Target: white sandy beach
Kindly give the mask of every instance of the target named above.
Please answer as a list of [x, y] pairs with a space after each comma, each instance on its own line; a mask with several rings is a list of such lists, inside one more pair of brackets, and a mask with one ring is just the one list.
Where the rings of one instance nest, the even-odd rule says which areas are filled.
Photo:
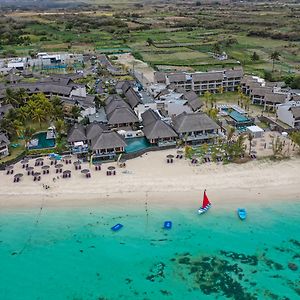
[[[79, 171], [75, 171], [74, 165], [64, 165], [63, 170], [72, 169], [72, 177], [65, 179], [61, 178], [53, 183], [53, 177], [56, 177], [55, 168], [51, 166], [49, 175], [42, 175], [41, 182], [34, 182], [32, 176], [28, 176], [20, 163], [15, 165], [15, 173], [25, 173], [20, 183], [13, 183], [13, 175], [7, 175], [4, 171], [0, 171], [0, 209], [50, 207], [85, 207], [102, 206], [106, 208], [111, 206], [120, 209], [129, 207], [138, 208], [144, 207], [147, 201], [148, 207], [171, 208], [179, 209], [183, 207], [197, 208], [202, 200], [202, 191], [206, 188], [214, 207], [222, 209], [231, 208], [230, 203], [236, 206], [257, 205], [268, 205], [274, 201], [284, 201], [289, 200], [300, 201], [300, 159], [295, 158], [278, 162], [273, 162], [261, 160], [249, 162], [244, 164], [230, 164], [226, 165], [213, 163], [204, 164], [197, 166], [192, 166], [189, 161], [176, 159], [173, 164], [166, 164], [166, 154], [176, 154], [175, 149], [156, 152], [151, 152], [132, 160], [127, 161], [127, 168], [119, 168], [116, 163], [102, 164], [102, 171], [95, 171], [91, 168], [91, 178], [87, 178]], [[106, 176], [106, 168], [112, 165], [116, 166], [117, 176]], [[51, 187], [47, 190], [42, 187], [44, 183]], [[89, 164], [84, 164], [82, 168], [89, 168]], [[49, 163], [48, 158], [45, 158], [45, 164]], [[35, 167], [38, 172], [41, 167]], [[34, 165], [32, 160], [29, 165]]]

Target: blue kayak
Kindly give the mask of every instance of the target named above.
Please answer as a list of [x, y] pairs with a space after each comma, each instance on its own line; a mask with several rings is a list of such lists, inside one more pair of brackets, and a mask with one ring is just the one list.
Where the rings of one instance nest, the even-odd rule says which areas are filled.
[[171, 229], [172, 227], [172, 222], [170, 221], [165, 221], [164, 224], [164, 229]]
[[113, 231], [119, 231], [123, 226], [123, 225], [119, 223], [115, 225], [110, 229]]
[[246, 209], [242, 208], [238, 208], [237, 212], [239, 217], [241, 220], [245, 220], [247, 215]]

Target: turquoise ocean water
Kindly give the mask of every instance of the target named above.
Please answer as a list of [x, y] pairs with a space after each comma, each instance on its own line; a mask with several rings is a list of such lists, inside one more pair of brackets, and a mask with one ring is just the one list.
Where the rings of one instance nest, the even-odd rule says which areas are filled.
[[[256, 209], [254, 205], [248, 208], [248, 219], [244, 222], [239, 220], [234, 209], [223, 211], [211, 209], [206, 215], [198, 216], [195, 209], [162, 209], [148, 207], [148, 217], [145, 210], [121, 210], [114, 207], [109, 208], [43, 209], [4, 211], [0, 213], [0, 300], [69, 299], [75, 300], [104, 299], [269, 299], [299, 299], [300, 295], [300, 203], [283, 203]], [[173, 220], [173, 227], [170, 231], [162, 229], [164, 220]], [[125, 226], [118, 232], [111, 232], [110, 227], [119, 222]]]

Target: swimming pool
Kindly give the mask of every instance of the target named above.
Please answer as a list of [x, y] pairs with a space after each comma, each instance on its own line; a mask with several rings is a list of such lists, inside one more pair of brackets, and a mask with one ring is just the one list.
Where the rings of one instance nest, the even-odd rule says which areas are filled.
[[229, 116], [237, 122], [249, 122], [250, 120], [245, 116], [234, 110], [235, 111], [230, 112], [229, 115]]
[[32, 138], [32, 140], [37, 139], [38, 141], [37, 145], [32, 145], [27, 148], [31, 149], [40, 149], [51, 148], [55, 147], [55, 139], [46, 139], [47, 133], [48, 132], [42, 132], [35, 134]]
[[127, 146], [125, 148], [125, 152], [128, 153], [133, 153], [147, 148], [151, 146], [147, 139], [144, 137], [139, 137], [135, 138], [130, 138], [126, 139]]

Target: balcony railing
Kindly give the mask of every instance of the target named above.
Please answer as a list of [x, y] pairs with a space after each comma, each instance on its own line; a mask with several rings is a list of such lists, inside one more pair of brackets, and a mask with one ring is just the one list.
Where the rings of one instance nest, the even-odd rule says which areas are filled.
[[156, 144], [160, 147], [173, 146], [175, 146], [176, 145], [176, 141], [160, 141]]
[[93, 153], [93, 157], [98, 158], [112, 158], [116, 156], [116, 152], [114, 150], [113, 152], [97, 153]]
[[86, 145], [87, 146], [83, 146], [73, 147], [71, 148], [72, 154], [80, 154], [87, 153], [89, 151], [89, 147]]
[[218, 137], [218, 134], [216, 133], [213, 133], [209, 134], [202, 134], [194, 135], [190, 135], [187, 137], [187, 141], [194, 141], [201, 140], [212, 139]]

